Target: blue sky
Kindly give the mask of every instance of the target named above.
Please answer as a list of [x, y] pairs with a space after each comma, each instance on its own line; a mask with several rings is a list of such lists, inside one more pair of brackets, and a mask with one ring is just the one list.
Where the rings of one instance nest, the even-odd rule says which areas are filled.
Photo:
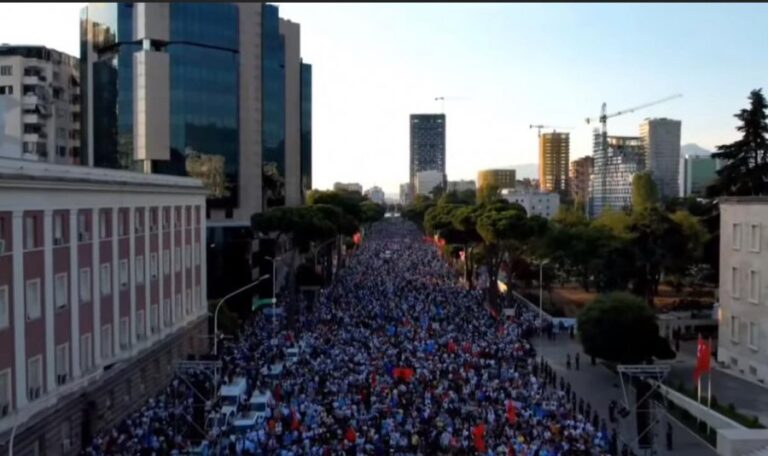
[[[408, 175], [408, 114], [441, 110], [434, 97], [446, 95], [447, 133], [447, 171], [449, 179], [474, 178], [479, 168], [537, 162], [536, 132], [527, 128], [533, 122], [572, 128], [572, 159], [591, 153], [590, 129], [583, 118], [597, 115], [604, 100], [610, 113], [677, 93], [685, 97], [608, 121], [610, 134], [634, 135], [644, 117], [669, 117], [682, 120], [682, 141], [710, 148], [736, 138], [734, 113], [746, 105], [746, 97], [751, 89], [768, 85], [768, 26], [768, 4], [399, 4], [279, 4], [281, 16], [301, 24], [302, 55], [314, 66], [314, 183], [319, 188], [328, 188], [336, 181], [358, 181], [366, 187], [376, 184], [393, 194]], [[79, 51], [77, 21], [80, 4], [0, 4], [0, 42], [45, 44], [75, 54]]]

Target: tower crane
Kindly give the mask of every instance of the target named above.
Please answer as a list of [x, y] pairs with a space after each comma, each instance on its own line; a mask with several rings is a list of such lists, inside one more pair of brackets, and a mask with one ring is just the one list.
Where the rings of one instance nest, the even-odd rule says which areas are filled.
[[531, 124], [530, 126], [529, 124], [529, 129], [531, 129], [536, 128], [538, 131], [538, 135], [540, 138], [541, 134], [541, 130], [544, 129], [548, 129], [550, 128], [554, 130], [560, 129], [561, 130], [569, 130], [573, 128], [571, 127], [561, 127], [545, 125], [540, 124], [536, 125]]
[[604, 137], [607, 133], [607, 119], [630, 113], [674, 99], [682, 97], [682, 94], [676, 94], [667, 97], [627, 109], [621, 110], [611, 114], [607, 114], [606, 102], [602, 103], [600, 116], [595, 118], [586, 118], [586, 123], [589, 124], [599, 121], [601, 124], [601, 132]]

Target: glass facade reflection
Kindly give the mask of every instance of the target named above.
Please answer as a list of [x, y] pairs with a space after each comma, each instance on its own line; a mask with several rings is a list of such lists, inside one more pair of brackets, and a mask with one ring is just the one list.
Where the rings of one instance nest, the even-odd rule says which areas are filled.
[[264, 168], [264, 175], [265, 199], [266, 207], [283, 206], [285, 198], [285, 191], [284, 187], [285, 177], [285, 53], [284, 38], [279, 32], [279, 21], [278, 8], [273, 5], [264, 4], [262, 11], [262, 161]]
[[300, 160], [301, 172], [301, 182], [302, 194], [305, 195], [312, 187], [312, 68], [311, 64], [301, 63], [301, 91], [300, 95], [301, 103], [301, 156]]

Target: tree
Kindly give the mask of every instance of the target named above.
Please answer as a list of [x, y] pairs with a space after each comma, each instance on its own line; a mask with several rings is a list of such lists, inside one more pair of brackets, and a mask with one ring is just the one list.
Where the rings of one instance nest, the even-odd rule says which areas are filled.
[[386, 213], [386, 207], [368, 200], [364, 200], [360, 205], [361, 215], [361, 222], [364, 224], [369, 226], [374, 223], [383, 219]]
[[578, 317], [579, 336], [585, 352], [589, 355], [615, 363], [626, 364], [637, 364], [649, 361], [655, 357], [666, 359], [674, 356], [665, 340], [660, 335], [654, 312], [644, 304], [641, 298], [625, 292], [615, 292], [600, 295], [581, 312]]
[[750, 106], [734, 115], [741, 123], [736, 129], [744, 134], [741, 139], [729, 144], [717, 146], [717, 153], [711, 154], [713, 158], [723, 160], [727, 163], [717, 171], [718, 178], [708, 189], [709, 196], [732, 196], [761, 195], [768, 194], [768, 128], [766, 111], [767, 103], [761, 89], [755, 89], [749, 94]]
[[484, 203], [489, 203], [500, 198], [500, 191], [499, 187], [493, 184], [487, 184], [478, 188], [476, 194], [477, 202], [481, 204]]
[[632, 181], [632, 191], [631, 198], [633, 210], [639, 210], [656, 205], [659, 201], [658, 190], [652, 176], [649, 172], [642, 172], [634, 175]]

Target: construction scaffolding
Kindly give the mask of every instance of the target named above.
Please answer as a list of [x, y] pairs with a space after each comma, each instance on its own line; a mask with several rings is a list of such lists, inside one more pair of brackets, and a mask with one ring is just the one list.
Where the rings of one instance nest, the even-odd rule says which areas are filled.
[[[660, 454], [658, 425], [666, 415], [667, 399], [665, 395], [661, 395], [663, 403], [659, 404], [654, 398], [664, 380], [669, 373], [670, 369], [669, 365], [618, 365], [617, 369], [620, 379], [624, 399], [623, 410], [618, 413], [623, 423], [619, 428], [619, 433], [618, 437], [620, 444], [625, 445], [636, 454], [644, 454], [648, 456], [654, 456]], [[635, 421], [636, 433], [631, 432], [631, 424]], [[626, 425], [630, 426], [630, 430], [623, 429]], [[635, 391], [635, 395], [629, 394], [632, 389]]]
[[[178, 381], [173, 383], [178, 390], [178, 385], [184, 384], [192, 391], [193, 399], [192, 416], [184, 416], [184, 423], [179, 423], [181, 417], [178, 413], [174, 422], [174, 426], [177, 431], [183, 426], [191, 427], [198, 432], [198, 438], [190, 438], [192, 442], [196, 444], [204, 440], [211, 430], [209, 424], [208, 415], [216, 401], [217, 393], [217, 386], [221, 378], [222, 362], [210, 360], [179, 360], [174, 363], [175, 376]], [[174, 391], [174, 398], [178, 399], [178, 391]], [[175, 405], [178, 410], [178, 401]]]

